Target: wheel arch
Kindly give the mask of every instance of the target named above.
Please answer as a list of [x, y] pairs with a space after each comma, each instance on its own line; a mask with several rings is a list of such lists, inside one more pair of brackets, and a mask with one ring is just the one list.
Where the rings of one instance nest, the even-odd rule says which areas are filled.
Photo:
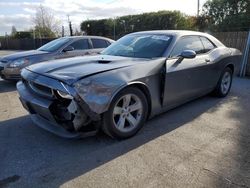
[[227, 67], [231, 69], [233, 74], [234, 74], [235, 68], [233, 63], [229, 63], [224, 67], [227, 68]]
[[116, 95], [123, 90], [130, 87], [134, 87], [139, 89], [140, 90], [144, 93], [147, 100], [148, 106], [148, 117], [150, 116], [151, 112], [152, 105], [151, 98], [151, 94], [149, 89], [147, 85], [144, 83], [140, 81], [133, 81], [135, 82], [130, 82], [125, 85], [122, 86], [117, 90], [116, 91], [112, 96], [110, 100], [109, 107], [110, 105], [110, 104], [113, 100]]

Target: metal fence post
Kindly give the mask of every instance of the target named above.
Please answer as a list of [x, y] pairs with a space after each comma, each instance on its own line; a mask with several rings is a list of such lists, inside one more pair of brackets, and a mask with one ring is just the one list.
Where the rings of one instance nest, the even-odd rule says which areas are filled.
[[243, 56], [242, 62], [241, 65], [240, 73], [240, 77], [244, 77], [246, 72], [246, 69], [248, 61], [249, 54], [250, 44], [250, 30], [248, 33], [248, 37], [245, 49]]

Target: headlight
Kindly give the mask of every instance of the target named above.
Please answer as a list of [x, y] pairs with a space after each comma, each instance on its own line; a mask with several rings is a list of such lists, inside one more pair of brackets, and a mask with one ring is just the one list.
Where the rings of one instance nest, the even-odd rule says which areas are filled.
[[73, 97], [67, 93], [60, 91], [57, 90], [58, 95], [63, 98], [69, 99], [73, 99]]
[[26, 59], [18, 59], [14, 61], [9, 64], [9, 67], [14, 68], [18, 67], [22, 65], [28, 64], [30, 62]]

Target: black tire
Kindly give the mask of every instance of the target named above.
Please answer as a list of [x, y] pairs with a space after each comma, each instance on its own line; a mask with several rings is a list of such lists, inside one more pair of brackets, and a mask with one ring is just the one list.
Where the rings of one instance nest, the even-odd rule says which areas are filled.
[[[117, 94], [112, 101], [108, 111], [103, 114], [103, 121], [102, 128], [105, 133], [113, 138], [122, 139], [128, 138], [133, 136], [134, 135], [141, 129], [145, 122], [147, 118], [148, 110], [148, 104], [147, 99], [142, 91], [135, 87], [129, 87], [124, 89]], [[141, 109], [137, 111], [131, 112], [127, 112], [131, 115], [135, 112], [136, 118], [134, 119], [140, 119], [137, 122], [136, 126], [131, 126], [132, 128], [129, 127], [130, 123], [128, 119], [126, 119], [127, 118], [129, 118], [129, 115], [127, 114], [126, 118], [124, 118], [124, 114], [122, 117], [123, 112], [122, 114], [115, 115], [114, 111], [115, 107], [117, 107], [123, 109], [125, 108], [117, 106], [120, 104], [125, 105], [123, 104], [125, 96], [129, 96], [127, 95], [131, 95], [131, 99], [130, 106], [131, 108], [133, 101], [133, 97], [140, 100], [138, 102], [142, 108], [139, 108]], [[122, 131], [117, 128], [117, 125], [120, 121], [120, 118], [123, 118], [125, 122], [123, 126], [125, 130], [125, 125], [128, 124], [128, 126], [131, 130]], [[119, 120], [116, 124], [115, 119], [117, 115]], [[137, 104], [136, 100], [134, 104]]]
[[[223, 97], [227, 96], [230, 91], [232, 83], [233, 75], [233, 71], [228, 67], [226, 67], [223, 71], [217, 84], [215, 89], [212, 93], [214, 96], [222, 98]], [[229, 81], [228, 85], [229, 83], [227, 90], [224, 90], [224, 92], [222, 87], [223, 81], [223, 79], [225, 75], [229, 75], [230, 79], [229, 77]]]

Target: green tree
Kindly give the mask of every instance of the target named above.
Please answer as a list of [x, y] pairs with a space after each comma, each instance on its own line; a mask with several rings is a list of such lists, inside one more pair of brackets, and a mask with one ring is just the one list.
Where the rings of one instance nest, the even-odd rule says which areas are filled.
[[157, 12], [154, 12], [135, 15], [131, 15], [119, 17], [115, 19], [90, 20], [81, 22], [81, 30], [90, 35], [98, 35], [112, 37], [114, 34], [114, 28], [117, 38], [118, 38], [128, 33], [139, 31], [148, 30], [152, 30], [175, 29], [194, 29], [195, 24], [192, 18], [178, 11], [161, 11]]
[[32, 38], [32, 36], [31, 32], [27, 31], [18, 31], [20, 32], [16, 32], [13, 36], [15, 38], [19, 39], [28, 38]]
[[33, 31], [33, 38], [55, 38], [56, 36], [56, 35], [51, 29], [47, 27], [35, 26], [34, 30]]
[[250, 28], [250, 1], [248, 0], [210, 0], [205, 3], [203, 7], [202, 16], [207, 18], [208, 24], [209, 29], [215, 31], [238, 31], [249, 30]]

